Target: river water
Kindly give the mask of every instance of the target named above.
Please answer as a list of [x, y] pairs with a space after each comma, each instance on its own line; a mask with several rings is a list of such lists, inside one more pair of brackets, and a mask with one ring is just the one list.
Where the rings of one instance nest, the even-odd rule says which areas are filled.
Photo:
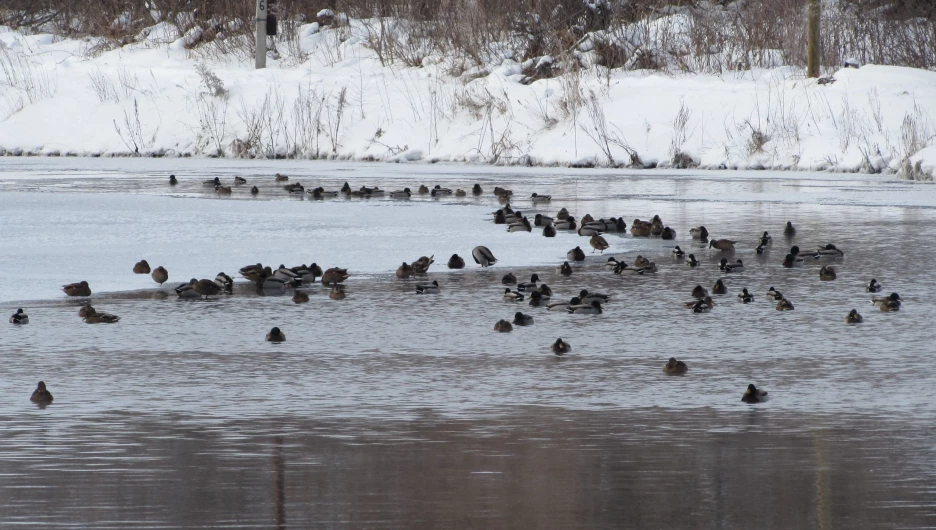
[[[3, 375], [0, 386], [0, 526], [127, 528], [749, 528], [922, 528], [935, 526], [932, 351], [935, 281], [928, 269], [936, 203], [933, 187], [856, 175], [623, 172], [261, 162], [1, 159], [0, 308], [26, 308], [31, 324], [1, 326]], [[172, 284], [253, 263], [339, 265], [351, 269], [346, 300], [332, 301], [319, 283], [309, 289], [310, 303], [296, 305], [285, 296], [259, 296], [244, 282], [232, 296], [184, 302], [129, 271], [135, 259], [171, 265]], [[515, 207], [551, 214], [564, 205], [576, 216], [660, 217], [678, 232], [676, 242], [606, 234], [612, 249], [578, 264], [569, 278], [555, 273], [566, 249], [589, 242], [575, 235], [510, 234], [489, 221], [495, 184], [516, 189]], [[486, 187], [481, 198], [318, 202], [285, 197], [270, 175], [285, 168], [294, 180], [334, 189], [347, 179], [352, 185]], [[561, 300], [584, 288], [612, 295], [602, 315], [571, 315], [502, 301], [501, 276], [510, 270], [523, 280], [536, 272]], [[717, 237], [735, 238], [746, 271], [724, 275], [714, 266], [723, 255], [688, 239], [688, 228], [703, 224]], [[95, 308], [122, 316], [118, 325], [87, 325], [76, 314], [83, 301], [59, 296], [58, 285], [82, 279], [91, 280]], [[844, 258], [786, 270], [779, 265], [789, 245], [812, 248], [829, 242], [844, 250]], [[683, 306], [696, 283], [709, 287], [720, 277], [729, 287], [710, 314], [693, 314]], [[657, 261], [659, 274], [614, 276], [601, 263], [609, 254], [630, 262], [639, 254]], [[263, 186], [257, 199], [240, 189], [221, 200], [200, 181], [217, 175], [226, 181], [239, 174]], [[872, 276], [905, 299], [901, 312], [879, 313], [863, 287]], [[426, 254], [438, 259], [425, 277], [399, 281], [392, 274], [397, 264]], [[535, 325], [497, 334], [492, 325], [518, 311], [534, 315]], [[487, 244], [502, 261], [483, 271], [467, 257], [475, 244]], [[55, 396], [54, 404], [40, 409], [27, 399], [40, 378]], [[750, 406], [739, 400], [748, 382], [769, 391], [768, 402]], [[773, 285], [797, 307], [780, 313], [763, 294]], [[694, 253], [704, 264], [693, 270], [671, 256], [674, 243]], [[665, 376], [661, 367], [673, 355], [690, 365], [686, 376]], [[548, 351], [558, 336], [573, 344], [573, 353], [558, 359]], [[761, 257], [752, 250], [764, 229], [773, 233], [773, 247]], [[468, 258], [467, 269], [448, 272], [443, 265], [452, 251]], [[262, 338], [272, 325], [282, 327], [288, 341], [272, 346]], [[534, 209], [526, 198], [532, 192], [553, 194], [552, 205]], [[416, 296], [415, 283], [438, 280], [441, 294]], [[836, 282], [819, 282], [818, 268], [830, 263], [839, 271]], [[849, 326], [842, 321], [851, 307], [865, 314], [864, 324]], [[745, 286], [757, 296], [753, 304], [738, 304], [736, 294]], [[793, 240], [781, 235], [787, 219], [799, 228]], [[170, 171], [183, 181], [174, 189], [164, 183]]]

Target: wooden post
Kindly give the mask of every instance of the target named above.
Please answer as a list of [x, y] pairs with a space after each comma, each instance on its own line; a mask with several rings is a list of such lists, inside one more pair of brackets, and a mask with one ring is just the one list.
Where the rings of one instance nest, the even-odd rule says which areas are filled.
[[267, 0], [257, 0], [256, 19], [256, 44], [255, 69], [261, 69], [266, 67], [266, 31], [267, 7]]
[[820, 0], [809, 0], [808, 9], [807, 36], [807, 78], [818, 78], [820, 75]]

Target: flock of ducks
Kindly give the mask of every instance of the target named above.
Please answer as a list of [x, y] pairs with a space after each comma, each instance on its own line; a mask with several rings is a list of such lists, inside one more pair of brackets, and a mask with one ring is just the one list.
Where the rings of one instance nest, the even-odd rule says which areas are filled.
[[[508, 232], [532, 232], [534, 227], [541, 229], [544, 237], [555, 237], [558, 231], [571, 232], [587, 238], [592, 254], [611, 248], [603, 233], [626, 233], [629, 229], [622, 217], [596, 219], [587, 214], [578, 220], [562, 207], [553, 218], [537, 212], [532, 221], [520, 211], [512, 209], [509, 202], [513, 195], [511, 190], [495, 186], [494, 193], [503, 206], [493, 213], [493, 224], [506, 225]], [[316, 264], [274, 268], [257, 263], [239, 268], [239, 274], [254, 285], [260, 294], [284, 294], [289, 287], [295, 291], [291, 301], [298, 304], [310, 301], [302, 287], [318, 281], [330, 288], [329, 297], [338, 301], [346, 298], [343, 282], [350, 277], [347, 269], [335, 267], [324, 270]], [[512, 272], [501, 278], [504, 302], [517, 303], [527, 301], [530, 306], [573, 314], [600, 315], [612, 296], [583, 289], [569, 300], [553, 300], [553, 290], [534, 273], [528, 282], [519, 282]], [[329, 191], [320, 187], [307, 190], [299, 183], [281, 185], [288, 194], [307, 194], [318, 200], [341, 196], [365, 198], [387, 196], [393, 199], [408, 199], [413, 195], [410, 188], [387, 192], [375, 186], [352, 190], [347, 181], [340, 190]], [[234, 279], [221, 271], [212, 279], [192, 279], [175, 287], [174, 291], [181, 300], [233, 294]], [[691, 228], [689, 234], [693, 240], [702, 243], [701, 249], [712, 249], [727, 255], [719, 260], [718, 271], [733, 275], [746, 270], [742, 259], [730, 260], [738, 242], [727, 239], [711, 239], [705, 226]], [[788, 268], [803, 267], [806, 260], [836, 260], [845, 254], [832, 243], [805, 252], [793, 245], [780, 264]], [[711, 295], [724, 295], [729, 292], [722, 279], [718, 279], [709, 290], [698, 284], [691, 292], [692, 301], [683, 304], [694, 313], [709, 313], [717, 304]], [[660, 270], [655, 262], [639, 255], [629, 264], [611, 256], [604, 264], [605, 269], [616, 275], [652, 275]], [[675, 240], [676, 232], [655, 215], [649, 222], [634, 218], [629, 230], [631, 236], [638, 238], [658, 237], [665, 240]], [[426, 274], [435, 261], [433, 256], [422, 256], [411, 263], [403, 262], [394, 274], [400, 279]], [[120, 322], [119, 316], [97, 310], [88, 303], [79, 309], [79, 316], [88, 324]], [[161, 286], [169, 280], [168, 272], [162, 265], [152, 269], [146, 260], [141, 260], [131, 268], [134, 274], [148, 274]], [[494, 331], [511, 332], [514, 326], [533, 326], [534, 316], [517, 311], [512, 320], [502, 319], [495, 322]], [[564, 277], [574, 274], [570, 262], [584, 262], [587, 254], [579, 245], [567, 252], [565, 260], [555, 271]], [[899, 311], [902, 301], [898, 293], [883, 297], [873, 297], [871, 302], [883, 312]], [[496, 264], [497, 259], [487, 246], [476, 246], [471, 252], [472, 260], [483, 268]], [[435, 197], [468, 195], [464, 190], [420, 185], [416, 193]], [[90, 297], [92, 293], [87, 280], [62, 286], [62, 292], [71, 297]], [[765, 296], [775, 301], [778, 312], [794, 310], [793, 303], [771, 286]], [[767, 392], [749, 384], [741, 399], [748, 404], [767, 400]], [[668, 375], [685, 375], [688, 371], [687, 363], [671, 357], [662, 370]], [[692, 268], [702, 265], [694, 255], [675, 245], [672, 256]], [[51, 403], [53, 398], [41, 380], [30, 398], [35, 403]], [[415, 293], [423, 295], [440, 294], [438, 281], [415, 284]], [[559, 337], [550, 347], [551, 352], [560, 357], [573, 351], [570, 344]], [[772, 237], [764, 230], [754, 250], [758, 255], [766, 253], [772, 244]], [[830, 264], [823, 264], [819, 272], [819, 281], [834, 281], [838, 275]], [[203, 183], [224, 195], [232, 191], [216, 177]], [[29, 324], [29, 318], [20, 307], [9, 319], [13, 325]], [[277, 326], [264, 336], [266, 341], [278, 343], [287, 339]], [[551, 203], [551, 196], [533, 193], [529, 200], [535, 206], [542, 207]], [[464, 269], [466, 260], [454, 253], [447, 262], [448, 269]], [[753, 303], [755, 297], [746, 287], [736, 296], [741, 303]], [[860, 324], [864, 318], [853, 308], [844, 320], [849, 324]], [[864, 290], [879, 294], [883, 286], [872, 278]], [[787, 222], [783, 236], [791, 238], [797, 233], [791, 222]], [[475, 183], [470, 192], [476, 196], [483, 194], [481, 186]], [[287, 182], [289, 177], [277, 173], [273, 179], [278, 183]], [[246, 184], [246, 178], [235, 177], [234, 186]], [[179, 183], [175, 175], [170, 175], [170, 186]], [[250, 192], [255, 196], [259, 189], [253, 185]]]

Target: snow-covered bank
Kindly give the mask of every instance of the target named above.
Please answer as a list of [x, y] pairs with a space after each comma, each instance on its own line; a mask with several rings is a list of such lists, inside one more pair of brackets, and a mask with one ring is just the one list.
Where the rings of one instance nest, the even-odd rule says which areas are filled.
[[163, 24], [148, 29], [138, 42], [89, 58], [89, 41], [59, 40], [49, 35], [25, 36], [0, 27], [0, 153], [11, 155], [109, 156], [116, 155], [333, 158], [349, 160], [442, 161], [522, 165], [680, 167], [888, 172], [931, 181], [936, 170], [932, 108], [936, 110], [936, 72], [871, 65], [835, 72], [835, 82], [821, 85], [791, 68], [738, 72], [722, 75], [671, 76], [658, 73], [611, 71], [598, 67], [522, 85], [528, 66], [508, 60], [487, 70], [470, 70], [454, 77], [444, 60], [425, 60], [423, 68], [383, 67], [353, 22], [349, 28], [320, 30], [315, 23], [305, 28], [299, 43], [306, 57], [302, 62], [270, 60], [268, 69], [260, 70], [222, 58], [206, 62], [193, 60], [182, 38], [173, 40]]

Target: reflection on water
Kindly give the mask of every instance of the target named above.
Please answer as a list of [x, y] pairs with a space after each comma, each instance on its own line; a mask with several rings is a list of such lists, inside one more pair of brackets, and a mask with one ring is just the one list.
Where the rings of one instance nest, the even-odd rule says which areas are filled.
[[[660, 266], [659, 274], [624, 278], [605, 271], [601, 255], [590, 256], [566, 278], [551, 267], [444, 270], [444, 255], [425, 278], [398, 281], [389, 272], [349, 283], [347, 300], [331, 301], [322, 285], [309, 287], [310, 303], [296, 305], [284, 296], [259, 296], [242, 283], [234, 296], [185, 302], [148, 291], [95, 295], [94, 307], [123, 317], [117, 325], [86, 325], [76, 316], [81, 301], [58, 299], [31, 304], [29, 326], [0, 326], [4, 375], [0, 387], [0, 526], [177, 527], [272, 528], [609, 528], [750, 528], [751, 521], [779, 528], [933, 527], [933, 382], [930, 365], [936, 280], [928, 270], [936, 211], [893, 206], [880, 198], [888, 184], [825, 185], [820, 182], [658, 178], [569, 178], [554, 175], [512, 185], [554, 195], [548, 214], [564, 205], [577, 214], [649, 218], [656, 213], [678, 231], [676, 242], [607, 235], [620, 260], [648, 256]], [[613, 295], [602, 316], [570, 315], [502, 302], [500, 278], [510, 269], [523, 280], [536, 271], [561, 300], [585, 288]], [[808, 249], [831, 241], [846, 251], [835, 282], [818, 281], [819, 262], [794, 271], [778, 265], [791, 243]], [[737, 239], [746, 271], [725, 276], [714, 267], [721, 255], [687, 239], [689, 227], [705, 224], [715, 237]], [[709, 287], [721, 277], [730, 289], [710, 314], [694, 315], [683, 307], [696, 283]], [[904, 296], [905, 307], [895, 315], [876, 312], [862, 288], [871, 277]], [[151, 182], [114, 178], [95, 190], [166, 193]], [[533, 314], [536, 324], [499, 335], [492, 325], [519, 310]], [[41, 410], [27, 400], [38, 379], [47, 381], [56, 403]], [[752, 382], [769, 391], [772, 400], [754, 407], [739, 402], [744, 387]], [[796, 311], [781, 314], [763, 295], [773, 285], [795, 303]], [[694, 252], [704, 265], [693, 270], [670, 257], [672, 244]], [[686, 377], [664, 377], [662, 366], [671, 355], [689, 363]], [[549, 345], [560, 336], [572, 344], [574, 353], [560, 360], [549, 354]], [[393, 189], [407, 174], [396, 170], [365, 182]], [[752, 252], [761, 231], [774, 233], [774, 247], [763, 257]], [[441, 295], [416, 296], [415, 283], [438, 279]], [[275, 346], [262, 340], [272, 326], [281, 326], [289, 340]], [[847, 327], [842, 320], [853, 306], [865, 314], [865, 324]], [[755, 304], [738, 304], [734, 296], [745, 286], [756, 294]], [[780, 232], [788, 219], [800, 228], [795, 240], [785, 241]], [[823, 193], [824, 201], [790, 201], [787, 194]], [[185, 183], [172, 193], [200, 196], [207, 192]], [[450, 173], [425, 182], [465, 186]], [[85, 188], [93, 183], [63, 177], [56, 185]], [[586, 238], [568, 237], [569, 245], [588, 247]], [[491, 196], [466, 200], [495, 207]], [[52, 184], [32, 181], [27, 186], [43, 191]], [[345, 177], [320, 178], [333, 188]], [[719, 201], [725, 193], [751, 202]], [[472, 174], [487, 187], [499, 181]]]

